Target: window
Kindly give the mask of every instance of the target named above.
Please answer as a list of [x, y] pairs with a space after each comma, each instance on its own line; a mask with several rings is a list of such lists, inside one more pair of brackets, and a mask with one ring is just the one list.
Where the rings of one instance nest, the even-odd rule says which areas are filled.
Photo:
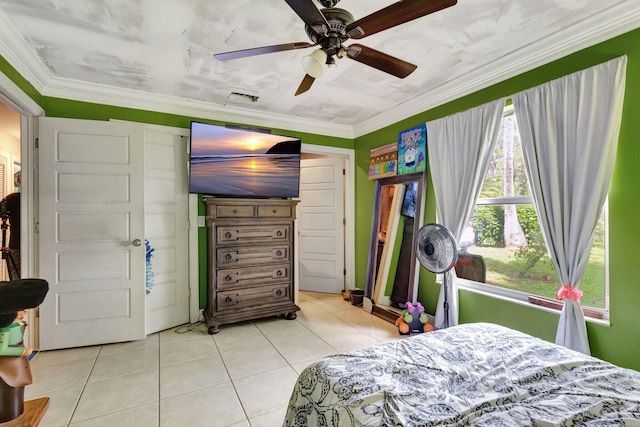
[[[469, 259], [483, 260], [486, 268], [485, 279], [487, 285], [466, 283], [470, 287], [494, 294], [533, 302], [548, 306], [559, 306], [556, 293], [560, 285], [557, 273], [549, 256], [540, 227], [525, 171], [522, 147], [512, 106], [506, 107], [503, 119], [501, 133], [480, 194], [471, 219], [459, 243], [462, 255], [470, 254], [459, 261], [470, 263]], [[589, 263], [580, 285], [584, 295], [581, 301], [583, 307], [590, 307], [597, 310], [584, 310], [587, 315], [601, 317], [608, 309], [606, 271], [606, 203], [593, 238]], [[457, 269], [461, 278], [472, 278], [472, 270]]]

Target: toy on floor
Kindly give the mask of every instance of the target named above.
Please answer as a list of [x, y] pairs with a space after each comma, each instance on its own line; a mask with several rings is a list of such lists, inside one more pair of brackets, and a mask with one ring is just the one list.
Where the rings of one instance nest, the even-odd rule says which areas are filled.
[[32, 353], [33, 349], [23, 347], [23, 337], [26, 324], [23, 322], [24, 312], [20, 312], [13, 323], [9, 326], [0, 328], [0, 356], [28, 356]]
[[25, 349], [23, 340], [26, 323], [24, 321], [24, 310], [37, 307], [42, 303], [48, 291], [48, 283], [40, 279], [19, 279], [7, 282], [0, 281], [0, 425], [11, 421], [21, 416], [24, 412], [24, 387], [32, 383], [32, 378], [28, 358], [31, 353], [31, 349]]
[[429, 332], [434, 330], [434, 326], [429, 323], [427, 315], [424, 308], [420, 302], [415, 303], [415, 305], [408, 301], [405, 305], [406, 308], [402, 311], [402, 316], [397, 319], [395, 323], [398, 328], [401, 335], [408, 335], [411, 333], [416, 333]]

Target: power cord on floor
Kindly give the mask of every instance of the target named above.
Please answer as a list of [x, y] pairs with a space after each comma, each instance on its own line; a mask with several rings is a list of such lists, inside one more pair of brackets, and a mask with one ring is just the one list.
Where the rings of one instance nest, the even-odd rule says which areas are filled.
[[204, 318], [200, 314], [198, 321], [181, 326], [175, 329], [174, 332], [181, 334], [187, 333], [196, 330], [194, 331], [200, 332], [204, 334], [208, 334], [206, 330], [204, 331], [200, 329], [196, 329], [197, 327], [198, 326], [204, 323]]

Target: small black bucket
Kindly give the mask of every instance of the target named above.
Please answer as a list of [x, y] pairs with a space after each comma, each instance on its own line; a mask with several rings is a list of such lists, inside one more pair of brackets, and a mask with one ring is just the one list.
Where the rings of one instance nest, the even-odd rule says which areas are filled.
[[354, 289], [350, 291], [350, 300], [352, 305], [357, 306], [361, 306], [363, 303], [364, 294], [364, 290], [356, 289]]

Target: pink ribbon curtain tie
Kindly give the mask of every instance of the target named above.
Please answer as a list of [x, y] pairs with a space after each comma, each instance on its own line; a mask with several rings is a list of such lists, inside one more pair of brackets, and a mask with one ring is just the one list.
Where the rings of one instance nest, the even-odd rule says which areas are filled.
[[571, 299], [575, 301], [580, 301], [584, 293], [580, 290], [567, 285], [565, 285], [558, 290], [557, 295], [557, 300], [562, 300], [567, 298]]

